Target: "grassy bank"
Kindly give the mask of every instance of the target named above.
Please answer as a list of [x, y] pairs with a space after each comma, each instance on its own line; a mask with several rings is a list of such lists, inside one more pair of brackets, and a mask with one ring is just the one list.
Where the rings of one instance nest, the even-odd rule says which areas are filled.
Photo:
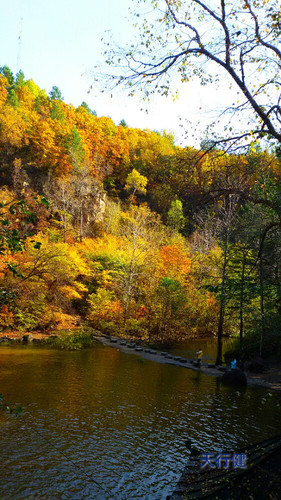
[[78, 329], [71, 330], [71, 329], [60, 330], [42, 333], [32, 332], [8, 332], [2, 335], [0, 339], [1, 341], [0, 345], [7, 345], [25, 343], [39, 344], [43, 346], [47, 346], [53, 348], [67, 350], [78, 350], [89, 347], [93, 344], [94, 340], [93, 336], [94, 330], [89, 327], [85, 326]]

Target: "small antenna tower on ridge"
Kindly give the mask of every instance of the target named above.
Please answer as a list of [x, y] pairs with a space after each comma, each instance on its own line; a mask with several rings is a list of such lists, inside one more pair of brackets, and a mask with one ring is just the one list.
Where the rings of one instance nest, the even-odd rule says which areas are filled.
[[22, 37], [22, 25], [23, 19], [21, 16], [19, 26], [18, 46], [17, 64], [17, 74], [21, 68], [20, 66], [21, 64], [21, 55]]

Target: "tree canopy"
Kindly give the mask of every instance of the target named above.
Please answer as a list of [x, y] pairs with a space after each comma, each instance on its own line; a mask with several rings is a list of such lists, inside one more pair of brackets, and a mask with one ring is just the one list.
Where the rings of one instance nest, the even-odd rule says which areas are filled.
[[8, 68], [2, 68], [0, 78], [0, 329], [39, 329], [69, 328], [84, 320], [105, 333], [122, 332], [126, 335], [151, 341], [181, 339], [191, 336], [218, 334], [218, 363], [222, 357], [222, 340], [224, 335], [238, 335], [243, 346], [248, 342], [257, 346], [260, 354], [281, 352], [279, 325], [281, 318], [281, 270], [280, 266], [281, 190], [280, 155], [257, 148], [244, 154], [228, 154], [218, 148], [211, 151], [202, 142], [203, 151], [175, 146], [172, 136], [154, 131], [136, 129], [114, 124], [110, 118], [96, 116], [85, 106], [72, 107], [60, 99], [52, 99], [31, 80], [25, 81], [22, 73], [15, 78]]

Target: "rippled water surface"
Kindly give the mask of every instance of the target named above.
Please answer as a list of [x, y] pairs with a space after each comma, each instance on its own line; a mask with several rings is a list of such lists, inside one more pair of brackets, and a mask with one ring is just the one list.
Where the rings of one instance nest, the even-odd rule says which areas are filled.
[[0, 391], [8, 400], [24, 407], [23, 413], [19, 418], [0, 411], [0, 469], [1, 499], [40, 498], [81, 499], [85, 498], [110, 499], [163, 499], [173, 491], [189, 456], [184, 443], [190, 437], [196, 447], [205, 452], [227, 449], [238, 449], [246, 444], [261, 440], [280, 432], [281, 411], [279, 405], [280, 395], [259, 388], [249, 388], [244, 392], [220, 386], [217, 379], [184, 368], [147, 361], [132, 355], [127, 355], [114, 348], [99, 346], [88, 350], [72, 352], [27, 347], [0, 347]]

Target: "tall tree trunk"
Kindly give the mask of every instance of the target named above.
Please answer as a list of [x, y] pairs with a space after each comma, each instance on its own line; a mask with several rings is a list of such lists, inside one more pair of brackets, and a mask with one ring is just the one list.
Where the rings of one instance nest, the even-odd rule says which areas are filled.
[[64, 242], [65, 244], [66, 242], [67, 226], [67, 219], [66, 210], [64, 206], [63, 209], [63, 213], [62, 218], [63, 226]]
[[243, 331], [244, 323], [243, 318], [244, 296], [245, 275], [246, 255], [246, 251], [244, 247], [243, 252], [243, 257], [242, 268], [241, 281], [240, 300], [240, 333], [239, 337], [240, 341], [240, 346], [242, 345], [243, 339]]
[[223, 326], [224, 320], [225, 304], [226, 272], [227, 258], [228, 248], [229, 230], [227, 226], [226, 231], [226, 236], [225, 243], [224, 256], [221, 287], [220, 308], [219, 323], [218, 327], [217, 346], [217, 352], [216, 365], [222, 365], [222, 344]]
[[80, 228], [79, 227], [80, 237], [80, 242], [84, 241], [83, 240], [83, 206], [81, 203], [80, 210], [80, 220], [79, 224]]
[[262, 358], [263, 354], [263, 346], [265, 329], [265, 325], [264, 304], [264, 291], [263, 270], [263, 266], [262, 255], [260, 255], [259, 269], [260, 287], [260, 300], [261, 320], [261, 324], [260, 345], [260, 355]]
[[61, 187], [61, 192], [62, 208], [62, 219], [63, 225], [64, 239], [64, 243], [66, 243], [67, 225], [67, 201], [66, 188], [65, 184], [62, 184]]
[[132, 284], [131, 275], [130, 275], [128, 284], [127, 285], [126, 294], [124, 304], [123, 324], [124, 328], [126, 328], [126, 324], [127, 322], [129, 309], [132, 292]]
[[129, 208], [131, 208], [132, 203], [136, 192], [137, 190], [135, 187], [131, 196], [130, 201]]
[[66, 243], [66, 217], [64, 217], [64, 243]]
[[123, 322], [124, 328], [126, 328], [127, 318], [128, 320], [128, 315], [131, 299], [133, 288], [134, 267], [135, 255], [135, 242], [134, 240], [134, 245], [133, 252], [131, 257], [128, 276], [126, 285], [125, 294], [124, 309], [124, 313], [123, 317], [124, 321]]

